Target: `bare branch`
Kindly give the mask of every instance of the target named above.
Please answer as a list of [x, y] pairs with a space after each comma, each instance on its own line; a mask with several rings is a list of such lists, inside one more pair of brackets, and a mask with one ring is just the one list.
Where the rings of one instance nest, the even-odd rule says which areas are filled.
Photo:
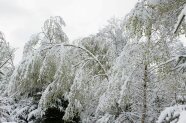
[[175, 26], [175, 28], [173, 32], [176, 33], [180, 26], [183, 21], [184, 17], [185, 19], [186, 11], [186, 6], [185, 6], [178, 17], [178, 21]]
[[186, 15], [182, 15], [181, 19], [179, 20], [181, 21], [178, 21], [175, 27], [174, 33], [176, 33], [178, 30], [185, 16]]

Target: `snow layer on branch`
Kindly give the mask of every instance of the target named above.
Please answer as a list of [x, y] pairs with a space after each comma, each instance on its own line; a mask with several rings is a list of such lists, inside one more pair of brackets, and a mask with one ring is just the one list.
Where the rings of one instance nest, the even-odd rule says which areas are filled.
[[105, 114], [102, 118], [98, 119], [97, 123], [114, 123], [115, 120], [115, 116], [109, 114]]
[[29, 121], [33, 120], [31, 119], [34, 118], [32, 119], [40, 117], [40, 110], [38, 109], [36, 109], [32, 111], [28, 114], [27, 120]]

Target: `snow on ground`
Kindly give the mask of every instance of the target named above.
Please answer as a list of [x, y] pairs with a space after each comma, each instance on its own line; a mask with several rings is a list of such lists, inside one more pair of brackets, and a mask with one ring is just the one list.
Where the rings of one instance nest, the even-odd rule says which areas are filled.
[[180, 114], [179, 121], [176, 123], [186, 123], [186, 111], [182, 111]]

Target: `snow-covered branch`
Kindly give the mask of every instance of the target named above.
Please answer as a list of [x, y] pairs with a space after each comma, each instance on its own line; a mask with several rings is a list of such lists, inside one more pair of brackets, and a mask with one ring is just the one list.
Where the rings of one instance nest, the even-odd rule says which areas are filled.
[[96, 56], [87, 49], [83, 47], [78, 46], [70, 44], [64, 44], [64, 46], [68, 46], [80, 49], [87, 53], [90, 57], [91, 57], [99, 64], [103, 71], [107, 80], [108, 80], [108, 76], [106, 71], [104, 67], [100, 61], [98, 60]]

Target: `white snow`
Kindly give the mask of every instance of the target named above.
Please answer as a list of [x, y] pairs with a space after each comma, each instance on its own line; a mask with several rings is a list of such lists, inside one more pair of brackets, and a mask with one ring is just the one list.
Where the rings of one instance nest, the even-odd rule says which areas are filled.
[[[162, 111], [158, 119], [157, 123], [163, 123], [164, 121], [168, 121], [172, 118], [175, 117], [179, 117], [179, 114], [180, 116], [182, 112], [186, 112], [185, 109], [186, 111], [186, 105], [176, 105], [174, 106], [166, 108], [164, 111]], [[182, 123], [181, 121], [180, 123]], [[184, 123], [186, 123], [185, 121]]]
[[186, 111], [182, 111], [180, 114], [179, 121], [176, 123], [186, 123]]

